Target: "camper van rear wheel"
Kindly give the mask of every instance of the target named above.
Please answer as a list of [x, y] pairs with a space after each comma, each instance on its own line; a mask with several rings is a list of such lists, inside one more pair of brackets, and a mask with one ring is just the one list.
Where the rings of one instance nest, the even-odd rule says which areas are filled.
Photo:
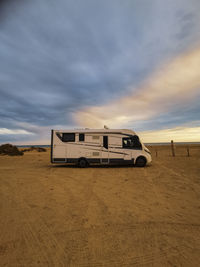
[[83, 159], [80, 159], [78, 163], [79, 167], [84, 168], [88, 166], [88, 161], [87, 163], [86, 159], [82, 158]]
[[146, 158], [141, 156], [137, 158], [135, 166], [136, 165], [138, 167], [144, 167], [146, 164]]

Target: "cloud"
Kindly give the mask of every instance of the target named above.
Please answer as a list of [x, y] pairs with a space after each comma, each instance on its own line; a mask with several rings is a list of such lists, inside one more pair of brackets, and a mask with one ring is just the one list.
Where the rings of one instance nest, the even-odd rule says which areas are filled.
[[138, 133], [142, 141], [146, 143], [154, 143], [165, 142], [169, 142], [172, 140], [174, 140], [176, 142], [200, 142], [200, 126], [198, 127], [189, 127], [191, 128], [185, 127], [177, 127], [169, 129], [158, 130], [154, 131], [146, 131], [140, 132]]
[[200, 95], [200, 48], [196, 48], [177, 57], [170, 62], [159, 67], [159, 69], [140, 87], [136, 91], [134, 87], [133, 92], [128, 95], [104, 105], [89, 107], [79, 111], [75, 115], [75, 119], [78, 124], [90, 127], [103, 127], [104, 124], [108, 125], [112, 128], [115, 127], [119, 128], [125, 126], [131, 122], [134, 124], [138, 121], [149, 119], [165, 112], [175, 110], [185, 104], [190, 105], [195, 98]]
[[[86, 0], [67, 1], [63, 0], [52, 1], [46, 0], [27, 1], [23, 0], [4, 0], [0, 6], [0, 127], [10, 129], [22, 129], [15, 123], [25, 123], [36, 126], [34, 131], [37, 132], [37, 127], [47, 131], [55, 125], [71, 127], [79, 126], [75, 120], [73, 114], [77, 115], [77, 111], [85, 111], [94, 106], [99, 107], [106, 107], [111, 103], [117, 103], [119, 99], [126, 99], [126, 96], [137, 97], [141, 104], [141, 109], [145, 111], [135, 125], [139, 114], [131, 117], [126, 112], [120, 117], [114, 108], [116, 125], [122, 125], [124, 120], [130, 122], [128, 126], [135, 128], [138, 124], [140, 129], [157, 127], [157, 121], [165, 127], [175, 121], [171, 116], [171, 111], [168, 116], [160, 113], [151, 116], [152, 123], [149, 125], [150, 118], [144, 116], [147, 109], [151, 111], [142, 99], [139, 90], [149, 85], [155, 71], [165, 62], [172, 61], [174, 57], [185, 52], [189, 48], [200, 43], [200, 12], [200, 0], [172, 0], [164, 1], [154, 0], [150, 1], [146, 0], [104, 0], [100, 1]], [[200, 109], [198, 105], [199, 99], [193, 101], [196, 108], [195, 113], [187, 108], [188, 112], [183, 118], [182, 106], [177, 105], [176, 119], [177, 125], [194, 118]], [[31, 138], [43, 138], [39, 132], [34, 135], [9, 135], [9, 140], [22, 141], [31, 141]], [[101, 111], [94, 111], [94, 118], [102, 116]], [[1, 140], [8, 140], [8, 136], [1, 134]], [[125, 104], [121, 103], [123, 110]], [[32, 132], [32, 128], [26, 130]]]
[[25, 130], [19, 129], [13, 129], [15, 130], [4, 128], [0, 128], [0, 135], [32, 135], [34, 134], [30, 132]]
[[[26, 137], [28, 138], [17, 138], [13, 139], [13, 141], [14, 143], [19, 145], [22, 144], [28, 144], [26, 145], [35, 144], [45, 144], [49, 145], [51, 141], [51, 130], [54, 129], [71, 129], [74, 127], [71, 125], [67, 125], [69, 126], [63, 125], [53, 124], [53, 122], [51, 126], [39, 126], [35, 124], [33, 124], [22, 122], [16, 122], [14, 126], [19, 127], [24, 130], [23, 131], [27, 132], [29, 131], [34, 134]], [[8, 141], [11, 139], [7, 139]]]

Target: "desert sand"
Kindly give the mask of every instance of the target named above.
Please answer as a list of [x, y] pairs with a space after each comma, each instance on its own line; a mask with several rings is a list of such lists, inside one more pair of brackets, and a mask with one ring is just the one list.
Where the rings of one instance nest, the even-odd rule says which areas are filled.
[[[158, 146], [150, 147], [153, 157], [152, 165], [144, 168], [128, 167], [93, 167], [82, 169], [72, 166], [50, 164], [50, 152], [27, 152], [22, 156], [0, 156], [0, 266], [80, 266], [84, 267], [103, 266], [109, 267], [118, 266], [200, 266], [200, 145], [190, 146], [191, 157], [187, 157], [185, 146], [176, 146], [177, 157], [172, 157], [168, 146]], [[158, 152], [157, 158], [155, 148]]]

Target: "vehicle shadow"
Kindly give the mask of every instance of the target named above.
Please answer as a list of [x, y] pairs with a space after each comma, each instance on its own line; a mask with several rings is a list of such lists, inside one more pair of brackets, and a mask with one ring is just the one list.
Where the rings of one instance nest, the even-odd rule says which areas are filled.
[[132, 164], [127, 165], [127, 164], [122, 165], [124, 164], [118, 165], [120, 164], [110, 165], [111, 164], [107, 165], [105, 164], [100, 165], [94, 164], [87, 166], [89, 167], [83, 168], [79, 167], [78, 165], [72, 164], [61, 164], [53, 165], [53, 164], [48, 166], [51, 168], [69, 168], [82, 169], [86, 169], [97, 168], [95, 169], [102, 168], [110, 168], [108, 169], [115, 168], [113, 169], [122, 168], [148, 168], [151, 166], [149, 165], [148, 165], [144, 167], [138, 167]]

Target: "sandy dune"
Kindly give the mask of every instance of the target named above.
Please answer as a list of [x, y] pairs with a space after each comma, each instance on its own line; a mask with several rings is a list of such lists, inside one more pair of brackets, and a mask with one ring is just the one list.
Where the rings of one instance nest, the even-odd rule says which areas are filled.
[[[93, 167], [85, 169], [50, 164], [49, 157], [49, 151], [44, 153], [32, 152], [26, 152], [24, 156], [18, 157], [0, 156], [0, 266], [103, 266], [109, 267], [119, 266], [200, 266], [200, 146], [192, 146], [191, 151], [191, 157], [186, 157], [185, 147], [181, 146], [177, 147], [177, 157], [172, 158], [168, 147], [164, 146], [151, 148], [153, 156], [153, 165], [145, 168], [119, 167]], [[158, 152], [158, 157], [154, 157], [156, 148]]]

